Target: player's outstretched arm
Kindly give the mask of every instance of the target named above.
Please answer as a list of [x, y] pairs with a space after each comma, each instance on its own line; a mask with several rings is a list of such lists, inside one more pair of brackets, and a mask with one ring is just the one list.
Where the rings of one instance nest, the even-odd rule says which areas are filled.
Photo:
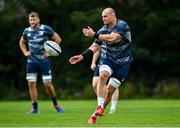
[[70, 58], [69, 61], [71, 64], [75, 64], [79, 62], [85, 58], [91, 56], [93, 56], [94, 52], [96, 52], [100, 47], [98, 44], [94, 43], [90, 46], [90, 47], [80, 54], [78, 55], [76, 55]]
[[82, 59], [83, 61], [83, 57], [80, 53], [80, 55], [76, 55], [70, 58], [69, 60], [70, 64], [75, 64], [81, 61]]

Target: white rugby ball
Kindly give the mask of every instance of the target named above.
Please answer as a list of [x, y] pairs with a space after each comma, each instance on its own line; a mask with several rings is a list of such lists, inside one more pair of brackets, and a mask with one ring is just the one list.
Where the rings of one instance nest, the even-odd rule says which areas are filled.
[[62, 51], [60, 46], [55, 42], [50, 40], [46, 40], [48, 41], [45, 41], [44, 46], [45, 51], [51, 56], [56, 56], [60, 55]]

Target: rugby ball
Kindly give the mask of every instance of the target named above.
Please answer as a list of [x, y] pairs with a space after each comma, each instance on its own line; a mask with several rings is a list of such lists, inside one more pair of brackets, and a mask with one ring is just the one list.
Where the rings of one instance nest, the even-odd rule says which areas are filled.
[[46, 40], [48, 41], [45, 41], [44, 46], [45, 51], [51, 56], [56, 56], [60, 55], [62, 51], [60, 46], [55, 42], [50, 40]]

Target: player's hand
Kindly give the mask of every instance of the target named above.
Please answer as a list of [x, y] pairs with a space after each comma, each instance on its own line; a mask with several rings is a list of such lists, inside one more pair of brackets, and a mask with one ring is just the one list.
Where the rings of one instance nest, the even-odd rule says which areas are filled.
[[89, 37], [93, 37], [95, 33], [93, 29], [92, 28], [88, 26], [88, 28], [83, 28], [82, 31], [84, 35], [85, 36]]
[[82, 59], [83, 61], [83, 56], [81, 55], [76, 55], [72, 57], [69, 59], [69, 61], [71, 64], [75, 64], [81, 61]]
[[96, 64], [91, 64], [91, 69], [94, 71], [96, 68]]
[[23, 54], [27, 57], [28, 57], [32, 55], [31, 51], [28, 51]]
[[48, 52], [44, 51], [43, 54], [43, 56], [48, 57], [50, 56]]

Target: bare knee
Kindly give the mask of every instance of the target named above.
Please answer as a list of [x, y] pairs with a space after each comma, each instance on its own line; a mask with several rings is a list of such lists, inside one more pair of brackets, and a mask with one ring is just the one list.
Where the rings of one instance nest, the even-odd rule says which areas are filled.
[[51, 87], [52, 85], [51, 81], [47, 81], [49, 82], [44, 82], [44, 86], [47, 87]]
[[107, 81], [108, 77], [109, 77], [109, 73], [107, 72], [103, 72], [103, 70], [100, 74], [99, 79], [102, 81]]
[[36, 87], [36, 82], [32, 81], [28, 81], [28, 85], [30, 89], [32, 89]]

